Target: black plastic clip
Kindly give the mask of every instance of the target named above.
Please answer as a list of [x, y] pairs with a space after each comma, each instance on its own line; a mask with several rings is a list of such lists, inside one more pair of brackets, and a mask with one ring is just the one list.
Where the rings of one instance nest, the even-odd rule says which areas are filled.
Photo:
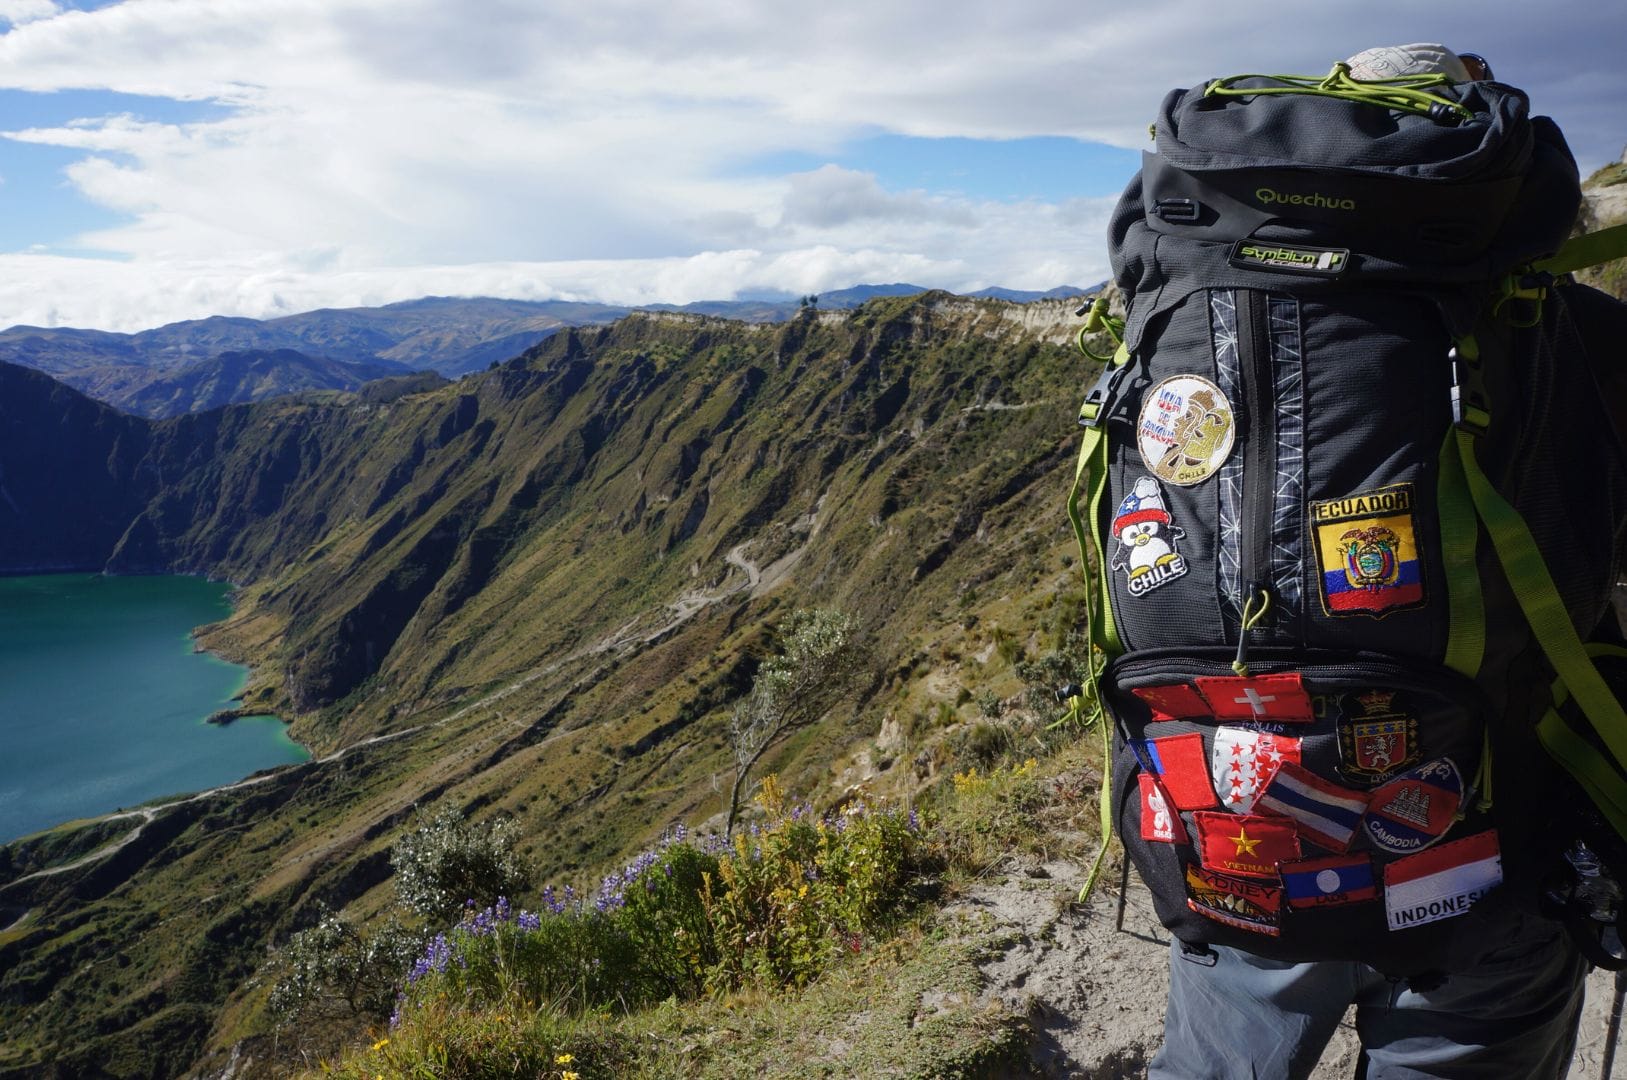
[[1202, 207], [1196, 200], [1189, 198], [1169, 198], [1158, 200], [1153, 207], [1153, 213], [1163, 221], [1175, 224], [1192, 224], [1199, 221]]
[[1104, 420], [1116, 401], [1116, 385], [1118, 380], [1131, 365], [1116, 366], [1110, 362], [1103, 365], [1102, 371], [1086, 398], [1080, 412], [1079, 423], [1081, 427], [1097, 427]]
[[1454, 426], [1477, 437], [1483, 437], [1489, 429], [1491, 411], [1482, 371], [1478, 358], [1470, 359], [1455, 345], [1449, 352], [1452, 379], [1451, 394], [1452, 419]]

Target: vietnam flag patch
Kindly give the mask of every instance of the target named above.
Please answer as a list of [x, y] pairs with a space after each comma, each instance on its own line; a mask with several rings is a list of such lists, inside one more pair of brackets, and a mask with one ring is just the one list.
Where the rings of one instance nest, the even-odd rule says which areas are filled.
[[1278, 863], [1299, 859], [1301, 852], [1298, 837], [1292, 823], [1282, 818], [1201, 810], [1194, 815], [1198, 833], [1201, 863], [1205, 868], [1229, 874], [1276, 879]]
[[1245, 677], [1232, 676], [1198, 677], [1195, 681], [1198, 691], [1209, 704], [1212, 716], [1219, 720], [1243, 720], [1265, 722], [1310, 722], [1315, 720], [1312, 701], [1298, 672]]

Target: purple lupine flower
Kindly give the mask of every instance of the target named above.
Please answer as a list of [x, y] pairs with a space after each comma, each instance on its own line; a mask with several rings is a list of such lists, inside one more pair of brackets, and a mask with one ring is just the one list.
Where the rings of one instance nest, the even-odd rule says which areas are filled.
[[912, 807], [909, 812], [907, 826], [908, 830], [913, 833], [918, 833], [920, 830], [920, 820], [916, 809]]
[[541, 919], [540, 914], [527, 911], [521, 911], [517, 920], [517, 924], [520, 930], [526, 932], [534, 932], [540, 929]]
[[503, 922], [511, 921], [511, 907], [509, 899], [504, 896], [500, 896], [496, 902], [495, 912], [497, 919]]

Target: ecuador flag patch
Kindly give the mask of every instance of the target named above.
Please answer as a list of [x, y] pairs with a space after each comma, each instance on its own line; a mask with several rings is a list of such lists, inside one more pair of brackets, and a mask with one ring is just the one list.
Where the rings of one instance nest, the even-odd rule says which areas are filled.
[[1416, 535], [1415, 498], [1412, 484], [1401, 484], [1310, 504], [1325, 613], [1331, 616], [1368, 616], [1378, 618], [1395, 611], [1419, 607], [1425, 603], [1423, 571]]

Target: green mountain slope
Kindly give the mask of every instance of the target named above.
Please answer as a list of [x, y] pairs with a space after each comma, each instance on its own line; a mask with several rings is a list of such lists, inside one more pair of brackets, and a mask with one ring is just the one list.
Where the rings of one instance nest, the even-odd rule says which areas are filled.
[[[81, 456], [60, 482], [0, 503], [0, 568], [34, 567], [84, 507], [54, 494], [94, 480], [116, 495], [73, 550], [75, 566], [212, 573], [244, 584], [235, 616], [205, 633], [206, 644], [256, 664], [253, 702], [281, 709], [322, 759], [141, 818], [54, 832], [0, 850], [0, 1077], [36, 1074], [51, 1061], [67, 1075], [163, 1071], [266, 1032], [263, 989], [248, 981], [268, 947], [317, 919], [321, 904], [376, 911], [388, 896], [388, 848], [416, 805], [446, 798], [478, 815], [512, 814], [549, 880], [589, 873], [681, 821], [696, 825], [722, 810], [729, 772], [723, 729], [728, 704], [748, 687], [769, 626], [798, 604], [844, 607], [864, 623], [871, 663], [855, 697], [767, 762], [796, 790], [830, 794], [855, 781], [907, 785], [936, 769], [935, 758], [873, 752], [877, 730], [952, 724], [974, 692], [1014, 693], [1011, 660], [1044, 648], [1076, 612], [1061, 505], [1074, 438], [1072, 412], [1089, 371], [1066, 347], [1072, 304], [1015, 305], [930, 294], [763, 326], [675, 314], [638, 314], [603, 329], [563, 331], [516, 361], [448, 387], [388, 399], [283, 399], [150, 423], [118, 415], [25, 371], [0, 367], [0, 467], [9, 481], [44, 424], [70, 414]], [[118, 852], [60, 873], [33, 876], [135, 832]]]

